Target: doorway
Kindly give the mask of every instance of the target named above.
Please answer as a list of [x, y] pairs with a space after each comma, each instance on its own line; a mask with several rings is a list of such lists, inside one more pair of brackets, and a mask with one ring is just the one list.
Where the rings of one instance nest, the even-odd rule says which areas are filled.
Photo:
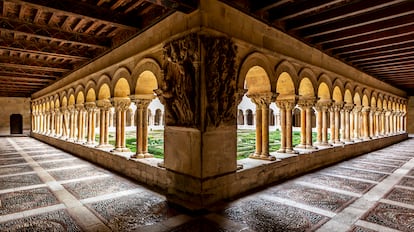
[[23, 124], [22, 115], [20, 114], [12, 114], [10, 117], [10, 133], [13, 134], [22, 134], [23, 132]]

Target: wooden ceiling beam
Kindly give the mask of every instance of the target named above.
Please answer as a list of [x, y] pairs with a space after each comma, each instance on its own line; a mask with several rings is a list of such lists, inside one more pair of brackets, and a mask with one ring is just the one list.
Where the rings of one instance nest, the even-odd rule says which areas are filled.
[[277, 8], [273, 10], [269, 8], [269, 20], [273, 22], [274, 21], [282, 21], [312, 13], [312, 12], [316, 12], [332, 7], [341, 3], [347, 2], [347, 0], [313, 0], [311, 1], [303, 1], [305, 2], [298, 1], [288, 5]]
[[65, 31], [51, 26], [34, 24], [29, 22], [8, 18], [0, 17], [0, 27], [5, 29], [32, 34], [40, 36], [44, 36], [53, 39], [58, 39], [79, 42], [90, 44], [98, 45], [106, 47], [111, 47], [111, 41], [109, 38], [92, 36], [90, 35]]
[[411, 46], [408, 46], [406, 45], [402, 47], [400, 46], [391, 47], [386, 49], [379, 49], [370, 51], [366, 51], [356, 52], [351, 55], [346, 56], [347, 60], [352, 60], [361, 59], [378, 56], [393, 54], [406, 52], [409, 51], [413, 51], [414, 49], [414, 41]]
[[117, 0], [110, 8], [111, 10], [115, 10], [119, 7], [123, 6], [129, 3], [131, 0]]
[[40, 79], [47, 80], [55, 80], [58, 78], [57, 76], [44, 74], [36, 73], [25, 72], [22, 70], [14, 71], [0, 70], [0, 76], [12, 77], [27, 78], [28, 81], [35, 80], [42, 80]]
[[387, 62], [380, 62], [372, 64], [361, 64], [357, 66], [361, 68], [361, 69], [370, 68], [390, 67], [392, 67], [398, 65], [412, 64], [413, 62], [413, 61], [410, 57], [409, 59], [401, 60], [397, 62], [391, 62], [393, 63]]
[[145, 2], [145, 0], [137, 0], [137, 1], [126, 9], [124, 13], [126, 14], [133, 10]]
[[[326, 25], [333, 22], [343, 21], [347, 18], [354, 20], [353, 18], [357, 17], [361, 17], [365, 15], [365, 17], [372, 17], [379, 18], [371, 12], [376, 11], [383, 9], [388, 9], [392, 6], [395, 5], [406, 2], [405, 0], [377, 0], [375, 1], [358, 1], [354, 3], [347, 4], [343, 7], [335, 8], [331, 10], [327, 10], [319, 14], [316, 14], [312, 16], [296, 20], [292, 20], [286, 23], [286, 29], [289, 31], [296, 31], [310, 28], [318, 26], [318, 31], [324, 31], [319, 26], [324, 24]], [[388, 15], [392, 13], [389, 9], [387, 14]]]
[[121, 27], [128, 30], [136, 30], [136, 28], [141, 28], [140, 21], [136, 19], [136, 16], [129, 15], [123, 14], [114, 14], [114, 11], [101, 7], [84, 2], [76, 0], [61, 0], [57, 1], [43, 0], [7, 0], [16, 4], [24, 4], [29, 6], [35, 9], [40, 9], [44, 12], [60, 13], [61, 14], [90, 20], [94, 20], [99, 19], [99, 20], [109, 24], [113, 24], [118, 27]]
[[412, 55], [414, 54], [414, 50], [407, 50], [407, 52], [391, 53], [387, 55], [381, 55], [365, 57], [364, 58], [350, 59], [348, 60], [352, 60], [353, 63], [358, 62], [363, 62], [375, 60], [382, 60], [391, 58], [401, 56]]
[[198, 8], [198, 4], [199, 0], [146, 0], [146, 1], [156, 5], [158, 5], [168, 9], [171, 9], [179, 11], [186, 13], [190, 13]]
[[18, 81], [30, 83], [36, 83], [45, 84], [53, 82], [55, 80], [46, 79], [28, 78], [22, 77], [4, 76], [0, 74], [0, 80], [7, 80]]
[[387, 64], [391, 64], [395, 62], [407, 61], [411, 60], [413, 64], [414, 62], [414, 56], [413, 55], [409, 56], [403, 56], [392, 58], [381, 60], [362, 61], [358, 62], [353, 62], [351, 63], [358, 66], [361, 65], [365, 66], [374, 65]]
[[253, 12], [254, 12], [257, 14], [262, 14], [262, 13], [271, 9], [276, 8], [285, 4], [293, 2], [293, 0], [288, 0], [270, 1], [263, 0], [261, 1], [255, 1], [253, 2], [251, 7]]
[[105, 50], [109, 48], [108, 46], [104, 46], [96, 44], [92, 44], [88, 43], [64, 39], [53, 38], [46, 36], [39, 35], [30, 33], [13, 30], [8, 29], [0, 28], [0, 32], [8, 33], [13, 34], [17, 36], [22, 36], [26, 37], [26, 40], [30, 40], [32, 38], [51, 41], [61, 44], [68, 44], [76, 46], [83, 46], [88, 47], [94, 49], [98, 49]]
[[321, 31], [315, 34], [304, 36], [305, 39], [309, 39], [313, 43], [318, 44], [322, 44], [327, 43], [333, 41], [342, 40], [352, 38], [359, 36], [373, 34], [373, 33], [402, 27], [414, 24], [412, 19], [414, 11], [411, 13], [403, 12], [403, 16], [392, 15], [392, 18], [387, 20], [383, 18], [378, 22], [368, 23], [364, 20], [363, 25], [352, 24], [352, 28], [336, 27], [335, 31], [329, 32], [325, 31]]
[[73, 69], [73, 65], [69, 63], [51, 62], [45, 61], [45, 60], [29, 58], [22, 57], [8, 56], [0, 56], [0, 63], [8, 63], [24, 65], [33, 65], [41, 67], [61, 68], [66, 69], [64, 70], [69, 70]]
[[0, 67], [5, 68], [12, 68], [30, 70], [36, 70], [50, 72], [55, 72], [64, 73], [70, 71], [71, 69], [58, 68], [50, 67], [44, 67], [32, 65], [13, 64], [11, 63], [0, 63]]
[[41, 51], [24, 49], [11, 47], [4, 46], [0, 46], [0, 49], [5, 50], [12, 51], [21, 52], [29, 54], [41, 55], [46, 56], [50, 58], [62, 58], [71, 60], [76, 61], [88, 61], [90, 58], [79, 56], [68, 55], [62, 54], [53, 53], [49, 52], [45, 52]]
[[391, 39], [403, 37], [408, 36], [412, 36], [414, 33], [414, 21], [413, 24], [402, 28], [394, 29], [375, 33], [368, 35], [363, 35], [348, 39], [334, 41], [327, 43], [323, 44], [323, 49], [330, 50], [334, 49], [343, 48], [359, 45], [367, 44], [375, 42], [380, 41]]

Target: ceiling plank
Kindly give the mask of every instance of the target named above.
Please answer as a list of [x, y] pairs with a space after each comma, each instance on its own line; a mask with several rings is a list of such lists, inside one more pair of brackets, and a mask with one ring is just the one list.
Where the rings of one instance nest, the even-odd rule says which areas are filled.
[[14, 71], [0, 70], [0, 76], [14, 77], [29, 78], [26, 80], [30, 81], [35, 80], [42, 80], [40, 79], [47, 80], [55, 80], [59, 77], [53, 75], [49, 75], [44, 73], [43, 74], [39, 73], [32, 73], [22, 70]]
[[0, 63], [7, 63], [25, 65], [35, 65], [40, 67], [44, 67], [59, 68], [66, 70], [70, 70], [73, 69], [73, 65], [69, 63], [51, 62], [46, 61], [41, 59], [25, 58], [12, 56], [0, 56]]
[[76, 61], [86, 61], [90, 59], [86, 57], [85, 57], [69, 55], [53, 53], [51, 52], [46, 52], [34, 50], [25, 49], [10, 47], [4, 46], [0, 46], [0, 49], [5, 50], [12, 51], [21, 52], [29, 54], [42, 55], [53, 58], [62, 58], [71, 60]]
[[[16, 4], [23, 4], [31, 7], [36, 9], [40, 9], [44, 12], [61, 13], [59, 14], [66, 15], [84, 18], [90, 20], [98, 19], [107, 23], [113, 24], [118, 27], [122, 27], [129, 30], [134, 30], [141, 27], [139, 20], [138, 20], [130, 15], [121, 14], [117, 14], [112, 10], [90, 4], [76, 0], [61, 0], [57, 1], [43, 0], [7, 0]], [[109, 14], [112, 17], [108, 17]]]
[[11, 63], [0, 63], [0, 67], [7, 68], [25, 69], [28, 70], [35, 70], [51, 72], [57, 72], [64, 73], [70, 71], [71, 69], [58, 68], [52, 67], [44, 67], [32, 65], [13, 64]]

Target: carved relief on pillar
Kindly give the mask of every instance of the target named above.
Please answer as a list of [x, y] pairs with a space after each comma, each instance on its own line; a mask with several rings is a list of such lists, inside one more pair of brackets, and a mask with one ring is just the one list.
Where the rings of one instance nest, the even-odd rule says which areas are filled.
[[231, 39], [226, 37], [222, 37], [202, 35], [201, 38], [201, 42], [204, 47], [205, 55], [206, 94], [207, 96], [207, 126], [212, 126], [217, 127], [221, 125], [234, 125], [237, 116], [236, 111], [237, 106], [236, 75], [237, 71], [236, 62], [237, 47]]
[[95, 111], [97, 107], [96, 108], [96, 103], [94, 102], [88, 102], [84, 103], [84, 106], [87, 112], [95, 112]]
[[263, 106], [268, 107], [272, 101], [276, 98], [276, 94], [271, 92], [267, 92], [269, 93], [258, 93], [250, 94], [248, 93], [247, 95], [251, 100], [257, 106], [261, 108]]
[[101, 100], [97, 100], [96, 102], [96, 106], [101, 109], [105, 110], [109, 110], [112, 106], [111, 102], [109, 101], [111, 100], [105, 99]]
[[159, 89], [155, 90], [155, 92], [165, 107], [166, 125], [175, 126], [196, 127], [198, 124], [198, 108], [199, 97], [196, 90], [199, 86], [198, 79], [198, 69], [200, 58], [200, 53], [199, 48], [200, 40], [198, 35], [194, 33], [181, 38], [171, 41], [165, 44], [163, 48], [164, 62], [163, 69], [164, 77], [160, 84]]

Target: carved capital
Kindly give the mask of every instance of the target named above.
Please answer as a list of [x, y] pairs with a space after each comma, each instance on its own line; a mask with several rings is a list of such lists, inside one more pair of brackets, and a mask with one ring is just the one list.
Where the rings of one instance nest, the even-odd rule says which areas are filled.
[[94, 102], [88, 102], [84, 103], [85, 107], [88, 112], [94, 112], [96, 109], [96, 103]]
[[276, 104], [278, 107], [278, 108], [286, 110], [293, 110], [296, 104], [295, 100], [276, 100]]
[[97, 100], [96, 103], [97, 107], [101, 109], [106, 111], [109, 110], [112, 105], [110, 101], [111, 100], [105, 99], [101, 99], [103, 100]]
[[299, 99], [297, 105], [298, 103], [299, 108], [301, 108], [301, 110], [304, 110], [312, 108], [315, 104], [315, 98], [301, 98]]
[[331, 104], [332, 104], [330, 100], [327, 100], [323, 99], [325, 100], [320, 100], [316, 103], [315, 108], [318, 112], [325, 111], [326, 111], [330, 108]]
[[348, 113], [351, 112], [354, 107], [354, 104], [346, 103], [343, 107], [343, 109], [346, 110], [344, 111]]
[[84, 104], [82, 103], [80, 104], [76, 104], [75, 106], [78, 112], [79, 111], [80, 112], [84, 110]]
[[113, 104], [116, 111], [124, 111], [128, 110], [131, 102], [130, 98], [126, 97], [125, 98], [121, 97], [116, 97], [112, 99]]
[[259, 107], [265, 106], [263, 107], [268, 107], [272, 101], [276, 98], [276, 94], [271, 92], [267, 92], [269, 93], [263, 93], [247, 94], [247, 98], [248, 96], [255, 105]]
[[136, 99], [138, 98], [134, 99], [133, 101], [135, 104], [137, 108], [138, 109], [142, 109], [146, 110], [151, 102], [153, 100], [149, 99]]

